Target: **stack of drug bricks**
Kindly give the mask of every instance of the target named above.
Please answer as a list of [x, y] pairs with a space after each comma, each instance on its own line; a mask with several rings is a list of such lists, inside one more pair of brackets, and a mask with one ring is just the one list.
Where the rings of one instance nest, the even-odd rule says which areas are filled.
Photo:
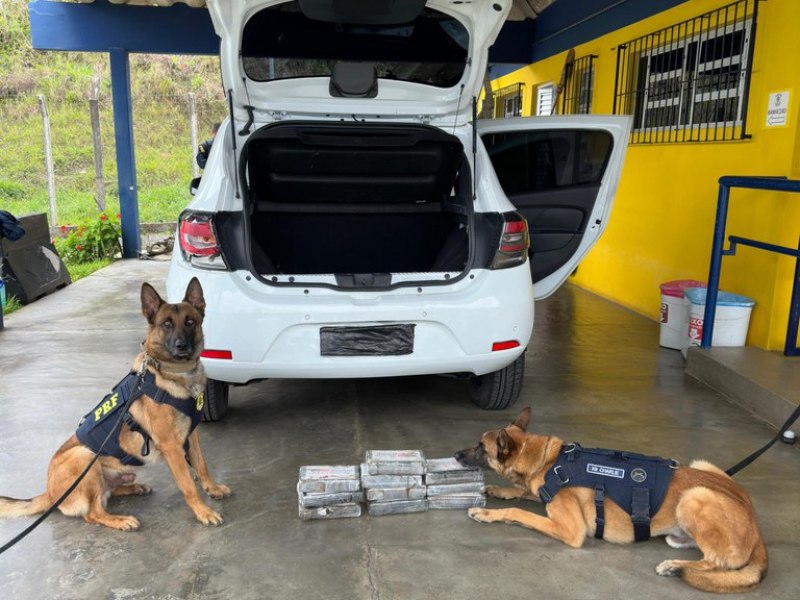
[[427, 490], [428, 509], [465, 509], [475, 507], [483, 507], [487, 504], [484, 492], [484, 479], [483, 472], [479, 469], [474, 469], [462, 466], [455, 458], [441, 458], [426, 460], [426, 472], [424, 477]]
[[427, 510], [426, 493], [423, 477], [425, 470], [425, 458], [420, 450], [371, 450], [366, 452], [365, 461], [361, 466], [361, 481], [366, 496], [368, 513], [372, 516], [392, 514], [421, 512]]
[[355, 517], [362, 514], [362, 503], [366, 500], [369, 516], [422, 512], [431, 509], [462, 509], [485, 506], [483, 471], [462, 466], [453, 458], [426, 459], [421, 450], [371, 450], [366, 452], [365, 462], [360, 465], [330, 466], [301, 466], [297, 488], [300, 518], [304, 520]]
[[364, 493], [361, 487], [360, 468], [356, 465], [350, 466], [304, 466], [300, 468], [299, 479], [297, 486], [300, 518], [304, 520], [353, 517], [360, 517], [362, 510], [361, 504], [364, 500]]

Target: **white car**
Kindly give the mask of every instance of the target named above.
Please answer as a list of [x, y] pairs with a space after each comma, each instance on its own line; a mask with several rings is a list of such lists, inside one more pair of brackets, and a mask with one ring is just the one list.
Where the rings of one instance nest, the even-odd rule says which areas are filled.
[[166, 284], [169, 301], [179, 301], [191, 276], [200, 278], [207, 304], [205, 365], [209, 378], [205, 419], [218, 420], [227, 410], [228, 386], [269, 378], [349, 378], [447, 374], [467, 378], [473, 402], [486, 409], [508, 408], [518, 397], [534, 318], [534, 298], [545, 298], [562, 283], [601, 234], [607, 222], [631, 127], [627, 117], [568, 116], [477, 121], [475, 114], [489, 48], [505, 19], [511, 0], [488, 2], [421, 1], [356, 3], [333, 0], [207, 0], [219, 36], [222, 79], [231, 112], [213, 144], [201, 182], [178, 224], [179, 251], [174, 252]]

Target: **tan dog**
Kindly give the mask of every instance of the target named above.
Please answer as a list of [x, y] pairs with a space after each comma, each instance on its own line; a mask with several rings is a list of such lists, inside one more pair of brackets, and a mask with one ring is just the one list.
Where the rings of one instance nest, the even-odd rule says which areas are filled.
[[[103, 454], [75, 489], [58, 508], [67, 516], [81, 516], [87, 521], [126, 531], [139, 529], [140, 521], [132, 516], [113, 515], [106, 511], [108, 496], [141, 495], [150, 493], [150, 486], [134, 482], [136, 476], [129, 460], [139, 464], [153, 462], [160, 456], [164, 458], [187, 503], [202, 524], [220, 525], [224, 518], [201, 499], [190, 471], [192, 466], [204, 490], [214, 499], [230, 495], [231, 489], [212, 480], [200, 449], [196, 425], [201, 414], [206, 380], [204, 369], [199, 360], [203, 347], [202, 323], [205, 306], [202, 289], [197, 279], [193, 278], [187, 288], [184, 301], [174, 304], [165, 303], [151, 285], [144, 283], [141, 289], [141, 307], [149, 326], [142, 351], [134, 360], [132, 371], [142, 377], [131, 380], [134, 392], [127, 403], [132, 421], [122, 422], [117, 435], [112, 435], [125, 459]], [[49, 464], [46, 492], [27, 501], [0, 497], [0, 517], [29, 516], [44, 512], [62, 495], [96, 455], [78, 436], [86, 420], [102, 423], [107, 417], [111, 426], [118, 422], [123, 393], [116, 390], [82, 420], [78, 431], [61, 446]], [[150, 385], [144, 388], [145, 376]]]
[[[704, 591], [723, 592], [740, 592], [754, 588], [766, 575], [768, 562], [766, 548], [761, 536], [754, 509], [747, 493], [719, 468], [705, 461], [693, 461], [689, 467], [677, 467], [674, 471], [661, 506], [651, 520], [650, 531], [652, 536], [666, 536], [667, 544], [676, 548], [698, 547], [703, 553], [702, 561], [665, 560], [656, 567], [658, 575], [679, 576], [689, 584]], [[456, 458], [464, 465], [488, 468], [511, 481], [515, 488], [488, 486], [485, 491], [492, 497], [504, 499], [522, 498], [540, 500], [539, 489], [545, 482], [545, 476], [558, 458], [564, 442], [556, 437], [526, 433], [531, 413], [526, 407], [510, 426], [483, 433], [478, 446], [457, 453]], [[582, 547], [586, 537], [594, 535], [596, 527], [595, 489], [583, 487], [563, 487], [546, 506], [547, 517], [517, 508], [499, 509], [471, 508], [467, 514], [478, 522], [507, 522], [536, 530], [576, 548]], [[628, 513], [610, 500], [606, 500], [604, 539], [616, 543], [628, 543], [635, 541], [632, 520]]]

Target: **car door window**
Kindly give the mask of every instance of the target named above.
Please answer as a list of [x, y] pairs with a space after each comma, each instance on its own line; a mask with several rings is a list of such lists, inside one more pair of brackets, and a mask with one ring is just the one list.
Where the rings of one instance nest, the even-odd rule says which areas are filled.
[[484, 135], [483, 140], [505, 193], [511, 198], [515, 195], [586, 184], [599, 184], [608, 162], [613, 141], [611, 135], [604, 131], [549, 130], [545, 131], [512, 131]]

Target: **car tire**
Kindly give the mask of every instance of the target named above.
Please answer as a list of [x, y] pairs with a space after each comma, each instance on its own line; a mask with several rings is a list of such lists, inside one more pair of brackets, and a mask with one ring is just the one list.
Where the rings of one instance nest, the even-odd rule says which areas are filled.
[[205, 401], [203, 407], [202, 422], [212, 422], [221, 420], [227, 412], [228, 404], [229, 384], [208, 378], [206, 388]]
[[488, 410], [500, 410], [512, 406], [518, 398], [522, 387], [524, 371], [524, 353], [512, 363], [503, 369], [480, 376], [472, 376], [469, 381], [470, 395], [473, 402], [481, 408]]

